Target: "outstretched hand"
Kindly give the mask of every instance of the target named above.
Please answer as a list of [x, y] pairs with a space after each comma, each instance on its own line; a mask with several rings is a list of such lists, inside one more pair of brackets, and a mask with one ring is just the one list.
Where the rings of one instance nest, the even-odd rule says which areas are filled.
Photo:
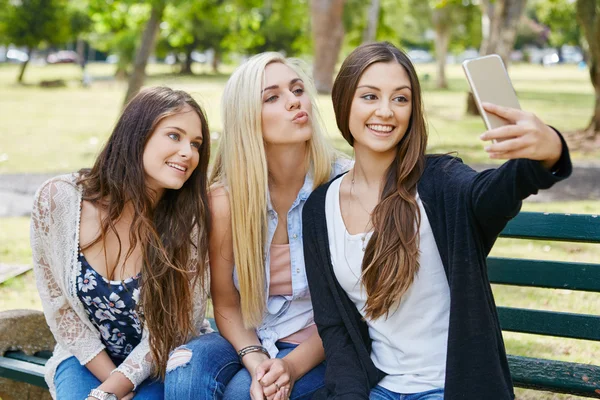
[[504, 107], [488, 103], [482, 103], [483, 107], [486, 111], [494, 114], [510, 122], [512, 124], [489, 130], [481, 135], [480, 139], [486, 141], [498, 140], [497, 142], [488, 144], [485, 148], [491, 159], [510, 159], [525, 158], [540, 161], [545, 168], [550, 170], [560, 158], [562, 151], [562, 143], [558, 135], [553, 129], [546, 125], [536, 116], [532, 113], [517, 109]]

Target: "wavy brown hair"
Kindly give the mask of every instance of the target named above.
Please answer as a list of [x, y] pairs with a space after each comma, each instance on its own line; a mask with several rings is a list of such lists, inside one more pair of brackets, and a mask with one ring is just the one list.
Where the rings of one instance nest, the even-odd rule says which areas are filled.
[[417, 185], [425, 166], [425, 151], [427, 143], [427, 131], [424, 116], [420, 86], [416, 72], [409, 58], [400, 50], [388, 42], [378, 42], [359, 46], [344, 61], [333, 85], [332, 96], [337, 125], [346, 141], [353, 147], [354, 140], [349, 128], [349, 121], [351, 106], [359, 80], [367, 68], [376, 63], [398, 63], [407, 73], [411, 82], [412, 104], [411, 116], [405, 135], [398, 144], [396, 156], [387, 170], [379, 202], [373, 211], [371, 218], [374, 229], [373, 234], [367, 245], [362, 265], [362, 274], [361, 278], [367, 294], [367, 301], [364, 309], [366, 317], [376, 319], [382, 316], [388, 317], [391, 307], [398, 305], [401, 298], [413, 282], [419, 267], [419, 230], [421, 216], [416, 199]]
[[[107, 265], [109, 279], [113, 277], [122, 253], [121, 242], [115, 226], [126, 205], [131, 205], [134, 213], [129, 232], [130, 248], [126, 251], [124, 264], [137, 245], [141, 245], [143, 258], [140, 283], [140, 299], [138, 303], [138, 311], [144, 324], [148, 328], [151, 352], [155, 365], [155, 375], [164, 378], [166, 363], [171, 349], [186, 342], [196, 333], [193, 321], [193, 297], [196, 284], [204, 289], [209, 223], [209, 213], [207, 209], [207, 171], [210, 154], [210, 133], [204, 111], [187, 92], [162, 87], [144, 89], [128, 103], [107, 142], [92, 168], [81, 170], [79, 182], [83, 187], [83, 199], [90, 202], [103, 211], [100, 234], [94, 241], [86, 245], [84, 249], [104, 240], [108, 232], [114, 233], [119, 243], [116, 265]], [[147, 188], [143, 162], [144, 149], [157, 124], [164, 118], [182, 112], [187, 105], [200, 117], [203, 140], [199, 152], [199, 163], [189, 178], [179, 190], [167, 189], [158, 201], [154, 200], [156, 194]], [[108, 252], [104, 246], [105, 260]]]

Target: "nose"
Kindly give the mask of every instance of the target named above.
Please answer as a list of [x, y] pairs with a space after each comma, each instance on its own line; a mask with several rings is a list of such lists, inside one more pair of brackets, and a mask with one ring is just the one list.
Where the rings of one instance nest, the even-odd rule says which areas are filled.
[[288, 110], [292, 110], [300, 108], [300, 101], [298, 97], [293, 93], [290, 93], [290, 96], [288, 96], [288, 100], [286, 106], [286, 107]]
[[181, 141], [180, 144], [179, 150], [178, 152], [181, 157], [186, 158], [190, 158], [194, 150], [192, 148], [191, 143], [190, 143], [186, 141]]
[[393, 115], [393, 113], [389, 107], [387, 103], [385, 104], [381, 104], [381, 106], [377, 109], [375, 115], [381, 118], [391, 118]]

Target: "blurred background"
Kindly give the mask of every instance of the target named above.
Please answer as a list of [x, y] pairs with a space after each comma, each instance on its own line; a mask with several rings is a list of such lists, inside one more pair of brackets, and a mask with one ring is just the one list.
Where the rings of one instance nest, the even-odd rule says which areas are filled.
[[[430, 135], [429, 152], [453, 152], [477, 169], [493, 166], [477, 136], [486, 130], [475, 108], [460, 65], [462, 61], [486, 54], [499, 53], [507, 66], [522, 106], [565, 134], [576, 166], [574, 176], [553, 190], [526, 201], [523, 209], [535, 211], [596, 214], [600, 208], [600, 0], [145, 0], [0, 0], [0, 310], [41, 307], [30, 268], [29, 221], [33, 192], [46, 178], [90, 166], [110, 133], [124, 103], [144, 86], [165, 85], [189, 91], [208, 112], [213, 141], [216, 145], [222, 126], [219, 107], [222, 90], [231, 71], [248, 57], [261, 51], [276, 51], [305, 60], [319, 91], [319, 106], [332, 141], [341, 151], [352, 153], [338, 133], [329, 96], [335, 74], [343, 58], [360, 43], [385, 39], [404, 49], [416, 65], [422, 84]], [[600, 307], [600, 296], [593, 293], [495, 286], [496, 303], [504, 305], [597, 314]], [[504, 332], [509, 353], [588, 363], [600, 360], [599, 343]], [[599, 245], [503, 239], [494, 247], [494, 255], [600, 263]], [[518, 390], [519, 399], [570, 399], [574, 396], [542, 394]]]

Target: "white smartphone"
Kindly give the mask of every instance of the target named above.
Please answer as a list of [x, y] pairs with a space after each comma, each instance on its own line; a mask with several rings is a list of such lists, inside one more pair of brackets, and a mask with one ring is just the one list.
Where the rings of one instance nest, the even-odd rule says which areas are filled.
[[480, 103], [487, 102], [507, 107], [520, 109], [520, 105], [511, 81], [506, 69], [500, 56], [494, 54], [464, 61], [462, 65], [473, 94], [476, 104], [481, 115], [488, 130], [511, 124], [508, 121], [493, 114], [486, 112]]

